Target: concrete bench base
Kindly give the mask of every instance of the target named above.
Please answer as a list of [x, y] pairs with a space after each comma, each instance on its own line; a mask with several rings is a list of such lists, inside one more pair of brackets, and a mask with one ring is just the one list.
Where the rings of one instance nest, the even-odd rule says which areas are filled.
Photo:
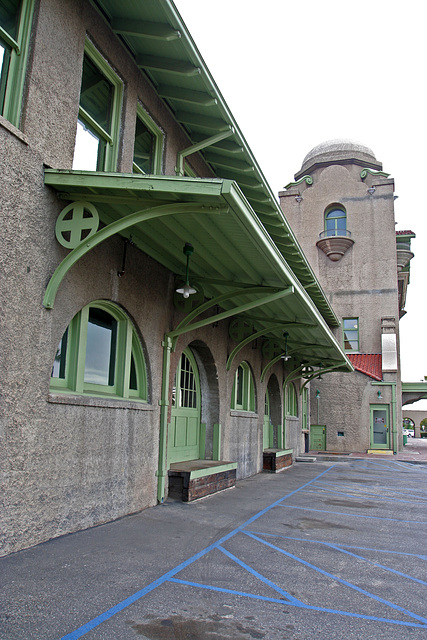
[[268, 449], [263, 451], [263, 471], [272, 473], [276, 473], [292, 465], [292, 456], [293, 450]]
[[193, 460], [184, 462], [176, 463], [171, 464], [169, 472], [169, 496], [186, 502], [190, 502], [234, 486], [236, 482], [236, 473], [237, 463], [224, 461], [200, 460]]

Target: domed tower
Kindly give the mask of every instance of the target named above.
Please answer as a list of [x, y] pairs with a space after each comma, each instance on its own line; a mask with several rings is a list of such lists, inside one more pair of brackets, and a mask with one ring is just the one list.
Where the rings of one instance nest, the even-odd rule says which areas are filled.
[[335, 334], [356, 370], [351, 374], [331, 373], [316, 381], [317, 394], [311, 393], [311, 421], [319, 424], [319, 434], [323, 433], [323, 440], [316, 440], [311, 432], [311, 448], [336, 451], [397, 450], [401, 436], [400, 374], [398, 322], [400, 313], [394, 206], [394, 180], [385, 172], [371, 149], [354, 141], [332, 140], [314, 147], [306, 156], [294, 180], [279, 194], [281, 207], [342, 324]]

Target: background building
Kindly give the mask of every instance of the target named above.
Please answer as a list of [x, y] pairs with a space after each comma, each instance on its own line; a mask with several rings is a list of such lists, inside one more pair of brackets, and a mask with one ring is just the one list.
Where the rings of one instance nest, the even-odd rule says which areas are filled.
[[403, 316], [409, 278], [410, 242], [414, 235], [411, 231], [396, 231], [394, 212], [394, 183], [370, 149], [352, 141], [334, 140], [319, 145], [309, 152], [295, 178], [280, 194], [281, 206], [329, 300], [341, 321], [341, 327], [334, 329], [336, 338], [341, 342], [355, 370], [352, 374], [331, 373], [315, 382], [316, 392], [311, 392], [311, 449], [343, 452], [377, 450], [396, 452], [402, 443], [402, 394], [399, 349], [399, 318]]

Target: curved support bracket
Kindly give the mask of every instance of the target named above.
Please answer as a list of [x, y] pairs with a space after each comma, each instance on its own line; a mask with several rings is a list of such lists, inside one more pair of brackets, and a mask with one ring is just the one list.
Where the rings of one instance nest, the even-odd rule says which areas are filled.
[[305, 182], [309, 186], [313, 184], [313, 178], [309, 175], [305, 175], [297, 181], [296, 182], [292, 182], [286, 185], [285, 185], [284, 189], [288, 189], [297, 186], [302, 183]]
[[168, 333], [168, 337], [172, 339], [173, 350], [175, 350], [177, 340], [179, 336], [194, 330], [253, 309], [268, 304], [284, 297], [294, 292], [294, 287], [290, 286], [287, 290], [274, 290], [274, 292], [252, 301], [238, 306], [197, 322], [190, 324], [193, 319], [208, 309], [219, 304], [240, 294], [261, 293], [265, 294], [266, 287], [254, 287], [235, 290], [221, 295], [199, 306], [192, 312], [178, 325], [176, 329]]
[[[227, 360], [226, 369], [228, 371], [230, 370], [233, 361], [239, 351], [244, 348], [247, 344], [273, 330], [282, 328], [284, 324], [280, 323], [263, 329], [251, 335], [239, 343], [232, 351]], [[278, 357], [280, 358], [282, 354]]]
[[388, 178], [391, 175], [382, 171], [376, 171], [372, 169], [368, 168], [366, 168], [361, 171], [360, 176], [363, 181], [366, 177], [367, 177], [368, 173], [374, 176], [380, 176]]
[[285, 379], [283, 383], [283, 389], [286, 389], [287, 384], [291, 381], [300, 377], [301, 377], [302, 370], [308, 365], [304, 364], [292, 371], [291, 371]]
[[100, 243], [112, 236], [123, 231], [128, 228], [145, 221], [171, 215], [194, 213], [218, 213], [228, 210], [228, 206], [214, 206], [202, 205], [198, 203], [177, 203], [173, 204], [162, 205], [138, 211], [126, 217], [111, 223], [87, 239], [82, 242], [64, 258], [53, 274], [48, 284], [44, 298], [43, 305], [48, 309], [53, 308], [57, 291], [63, 279], [72, 266], [81, 258]]
[[321, 375], [331, 372], [341, 367], [343, 365], [336, 365], [322, 369], [319, 369], [314, 372], [313, 375], [309, 376], [301, 387], [300, 392], [301, 395], [302, 391], [310, 381], [316, 378]]

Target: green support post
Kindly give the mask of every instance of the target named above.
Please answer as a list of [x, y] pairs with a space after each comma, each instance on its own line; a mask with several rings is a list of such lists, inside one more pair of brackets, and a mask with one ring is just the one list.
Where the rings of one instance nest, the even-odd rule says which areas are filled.
[[221, 425], [217, 423], [213, 425], [213, 454], [212, 456], [213, 460], [219, 461], [221, 458], [220, 459], [221, 443]]

